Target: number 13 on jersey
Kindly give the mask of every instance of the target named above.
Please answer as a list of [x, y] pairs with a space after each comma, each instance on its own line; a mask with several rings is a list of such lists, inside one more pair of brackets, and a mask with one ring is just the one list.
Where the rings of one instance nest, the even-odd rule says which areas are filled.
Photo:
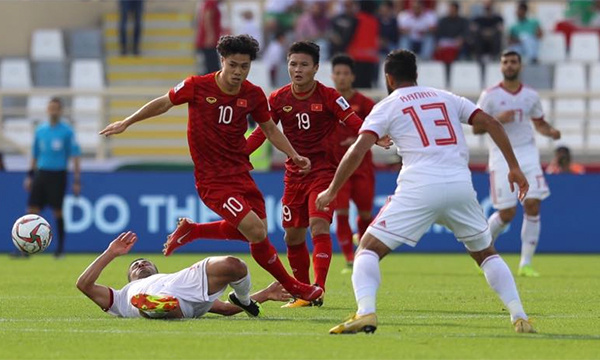
[[[453, 127], [449, 117], [447, 109], [444, 103], [434, 103], [430, 104], [425, 104], [420, 106], [420, 110], [427, 111], [439, 110], [442, 115], [442, 119], [433, 120], [435, 126], [445, 127], [448, 129], [449, 137], [447, 138], [435, 138], [435, 144], [441, 146], [457, 144], [457, 138]], [[414, 107], [413, 106], [403, 109], [403, 113], [410, 116], [419, 134], [421, 140], [424, 147], [429, 147], [430, 142], [422, 122]]]

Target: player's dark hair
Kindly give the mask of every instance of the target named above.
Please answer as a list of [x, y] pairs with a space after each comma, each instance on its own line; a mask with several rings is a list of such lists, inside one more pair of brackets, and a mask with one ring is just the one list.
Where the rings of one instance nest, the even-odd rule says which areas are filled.
[[518, 4], [518, 10], [522, 10], [526, 12], [528, 11], [528, 5], [527, 1], [520, 1]]
[[61, 98], [57, 97], [52, 97], [49, 101], [49, 103], [54, 103], [58, 104], [60, 108], [63, 108], [63, 102]]
[[221, 57], [227, 57], [236, 54], [240, 54], [249, 55], [251, 60], [255, 60], [260, 49], [258, 41], [251, 36], [246, 34], [232, 36], [234, 35], [225, 35], [220, 37], [217, 46], [217, 51]]
[[131, 281], [130, 272], [129, 270], [134, 263], [138, 261], [143, 260], [150, 262], [158, 272], [158, 269], [156, 265], [152, 262], [146, 258], [142, 257], [134, 259], [130, 264], [129, 263], [127, 274], [127, 278], [129, 282]]
[[394, 50], [387, 55], [384, 64], [384, 69], [385, 73], [390, 75], [396, 82], [416, 82], [417, 76], [417, 71], [416, 56], [412, 51], [404, 49], [399, 50]]
[[290, 47], [288, 51], [287, 57], [289, 58], [291, 54], [306, 54], [311, 56], [315, 65], [319, 64], [320, 52], [320, 47], [316, 43], [309, 41], [299, 41], [293, 43]]
[[522, 61], [520, 53], [518, 51], [510, 49], [503, 51], [501, 55], [501, 58], [511, 56], [516, 56], [520, 64]]
[[353, 74], [354, 74], [355, 66], [355, 62], [352, 57], [346, 54], [337, 54], [331, 59], [332, 67], [332, 68], [336, 66], [337, 65], [347, 65], [350, 69]]

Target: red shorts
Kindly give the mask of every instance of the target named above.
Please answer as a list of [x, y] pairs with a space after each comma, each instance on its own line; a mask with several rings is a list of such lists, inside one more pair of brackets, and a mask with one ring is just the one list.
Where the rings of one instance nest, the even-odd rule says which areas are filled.
[[295, 227], [300, 228], [307, 228], [309, 225], [309, 219], [314, 217], [323, 218], [331, 223], [335, 206], [335, 201], [330, 205], [330, 211], [319, 211], [316, 207], [315, 202], [319, 193], [326, 190], [333, 178], [333, 174], [326, 176], [313, 182], [301, 183], [285, 183], [284, 192], [282, 200], [282, 220], [283, 228]]
[[365, 167], [367, 168], [359, 168], [348, 180], [340, 190], [336, 198], [336, 207], [339, 209], [348, 209], [350, 204], [350, 199], [354, 202], [359, 211], [366, 211], [371, 212], [373, 208], [375, 181], [375, 176], [373, 168]]
[[248, 172], [228, 176], [225, 178], [221, 178], [206, 180], [196, 184], [197, 191], [201, 199], [205, 205], [228, 222], [237, 228], [242, 219], [251, 211], [254, 211], [261, 220], [266, 218], [265, 204], [263, 196]]

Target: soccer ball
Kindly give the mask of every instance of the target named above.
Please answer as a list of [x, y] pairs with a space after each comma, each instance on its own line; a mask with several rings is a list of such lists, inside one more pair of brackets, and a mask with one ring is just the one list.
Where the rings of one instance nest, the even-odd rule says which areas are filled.
[[44, 251], [48, 247], [52, 240], [52, 231], [48, 222], [41, 216], [34, 214], [28, 214], [18, 219], [14, 224], [12, 230], [12, 241], [17, 248], [23, 252], [32, 254]]

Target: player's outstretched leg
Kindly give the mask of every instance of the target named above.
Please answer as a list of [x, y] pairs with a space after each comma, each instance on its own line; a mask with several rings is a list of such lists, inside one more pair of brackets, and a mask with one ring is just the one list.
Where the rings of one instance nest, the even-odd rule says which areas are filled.
[[337, 241], [346, 261], [347, 266], [342, 270], [342, 274], [351, 273], [352, 271], [352, 266], [354, 259], [354, 245], [352, 240], [353, 236], [349, 221], [348, 215], [345, 213], [341, 214], [336, 212], [336, 227]]
[[247, 274], [242, 277], [228, 284], [235, 290], [229, 294], [228, 297], [231, 303], [239, 307], [250, 317], [257, 317], [261, 316], [261, 307], [259, 303], [250, 298], [251, 282], [250, 273], [248, 272], [246, 264], [240, 260], [241, 265]]
[[522, 243], [521, 252], [521, 256], [518, 274], [519, 276], [534, 277], [539, 277], [540, 275], [532, 266], [532, 259], [535, 253], [539, 241], [541, 226], [539, 208], [540, 204], [540, 200], [536, 199], [526, 199], [524, 205], [525, 215], [524, 213], [521, 234], [521, 239]]
[[234, 226], [223, 220], [219, 221], [201, 224], [195, 223], [190, 218], [180, 218], [177, 225], [176, 229], [167, 237], [167, 241], [164, 245], [163, 254], [168, 257], [173, 251], [182, 246], [197, 239], [202, 238], [221, 240], [232, 240], [247, 241], [243, 234], [238, 231]]

